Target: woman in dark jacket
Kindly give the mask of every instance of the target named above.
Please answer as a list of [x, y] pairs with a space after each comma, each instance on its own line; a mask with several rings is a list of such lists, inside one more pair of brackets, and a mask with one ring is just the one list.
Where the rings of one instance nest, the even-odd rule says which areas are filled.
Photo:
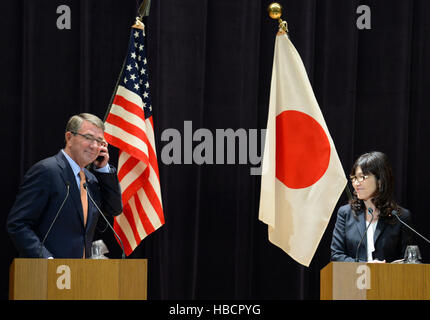
[[[331, 261], [348, 261], [389, 262], [403, 258], [404, 252], [407, 245], [411, 244], [412, 238], [412, 232], [398, 221], [394, 214], [398, 214], [403, 221], [411, 225], [411, 215], [409, 210], [400, 207], [393, 198], [393, 191], [394, 181], [391, 167], [385, 154], [380, 152], [371, 152], [362, 155], [356, 160], [351, 170], [350, 179], [354, 189], [353, 197], [348, 204], [341, 207], [338, 212], [331, 245]], [[366, 227], [368, 233], [365, 235]], [[361, 245], [358, 245], [363, 238]]]

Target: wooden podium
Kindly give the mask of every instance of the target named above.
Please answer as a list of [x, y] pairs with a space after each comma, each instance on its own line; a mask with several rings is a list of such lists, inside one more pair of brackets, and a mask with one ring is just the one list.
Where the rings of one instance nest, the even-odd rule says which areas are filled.
[[102, 259], [98, 260], [84, 259], [15, 259], [11, 265], [10, 270], [9, 299], [14, 300], [131, 300], [147, 300], [147, 259]]
[[320, 271], [320, 300], [426, 300], [430, 299], [430, 264], [398, 264], [376, 263], [333, 262], [332, 262], [331, 262]]

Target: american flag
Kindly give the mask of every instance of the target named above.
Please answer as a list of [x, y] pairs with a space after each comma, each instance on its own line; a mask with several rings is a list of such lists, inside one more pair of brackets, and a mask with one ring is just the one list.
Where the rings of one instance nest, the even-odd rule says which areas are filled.
[[105, 121], [105, 137], [107, 142], [119, 149], [118, 174], [122, 192], [123, 212], [114, 219], [114, 228], [124, 244], [126, 256], [130, 254], [145, 237], [164, 224], [164, 216], [163, 212], [158, 167], [155, 144], [151, 102], [150, 97], [147, 63], [145, 45], [145, 36], [144, 29], [133, 27], [131, 32], [127, 56], [121, 73], [111, 106]]

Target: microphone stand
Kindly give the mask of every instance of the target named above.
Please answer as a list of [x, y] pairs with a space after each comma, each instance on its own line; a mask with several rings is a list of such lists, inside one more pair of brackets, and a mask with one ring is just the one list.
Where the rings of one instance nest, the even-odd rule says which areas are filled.
[[67, 191], [66, 195], [63, 201], [54, 218], [52, 222], [41, 243], [40, 242], [39, 254], [39, 258], [43, 257], [42, 256], [42, 252], [44, 243], [46, 241], [47, 237], [48, 236], [60, 213], [69, 195], [70, 187], [70, 183], [67, 181], [66, 183]]
[[100, 209], [95, 202], [91, 196], [89, 191], [87, 187], [87, 183], [84, 183], [84, 187], [87, 191], [88, 196], [103, 218], [109, 226], [119, 241], [121, 246], [122, 252], [122, 259], [125, 259], [125, 250], [121, 239], [115, 231], [111, 224], [110, 224], [108, 220]]
[[425, 237], [419, 233], [411, 227], [408, 224], [401, 220], [399, 216], [398, 217], [398, 212], [395, 210], [393, 210], [392, 213], [399, 221], [400, 222], [412, 231], [423, 239], [428, 243], [430, 243], [430, 240], [429, 240]]
[[357, 247], [356, 253], [355, 262], [358, 262], [358, 255], [359, 249], [365, 236], [367, 235], [367, 232], [374, 219], [373, 210], [374, 209], [370, 208], [368, 210], [368, 214], [372, 215], [371, 216], [371, 220], [365, 231], [365, 232], [360, 240], [360, 241]]

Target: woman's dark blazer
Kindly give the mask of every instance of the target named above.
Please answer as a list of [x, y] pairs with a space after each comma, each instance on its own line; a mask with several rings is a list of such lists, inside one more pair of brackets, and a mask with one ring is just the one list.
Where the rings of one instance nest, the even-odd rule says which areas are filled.
[[[359, 212], [355, 215], [349, 204], [340, 207], [337, 214], [337, 218], [333, 234], [331, 246], [331, 261], [339, 261], [354, 262], [358, 245], [365, 232], [366, 227], [364, 211]], [[389, 262], [403, 258], [406, 246], [411, 244], [412, 240], [412, 232], [402, 224], [393, 216], [388, 219], [379, 219], [374, 235], [375, 247], [373, 254], [373, 259], [384, 260]], [[367, 239], [365, 236], [359, 249], [358, 256], [359, 261], [367, 261]], [[401, 208], [400, 213], [400, 219], [411, 226], [411, 214], [409, 210]]]

